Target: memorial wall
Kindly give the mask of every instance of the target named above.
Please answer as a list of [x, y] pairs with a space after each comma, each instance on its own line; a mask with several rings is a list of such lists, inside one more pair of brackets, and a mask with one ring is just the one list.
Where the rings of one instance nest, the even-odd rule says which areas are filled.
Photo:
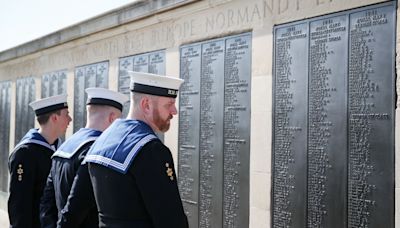
[[[56, 32], [44, 37], [0, 53], [0, 209], [6, 210], [8, 193], [8, 154], [28, 129], [38, 126], [29, 103], [37, 98], [68, 93], [69, 111], [73, 119], [66, 132], [66, 139], [86, 123], [86, 94], [83, 89], [90, 87], [102, 87], [129, 94], [129, 71], [138, 71], [178, 77], [184, 79], [177, 101], [178, 115], [171, 120], [170, 130], [159, 136], [172, 152], [175, 163], [181, 197], [191, 228], [344, 227], [397, 227], [400, 223], [398, 195], [400, 185], [394, 188], [399, 171], [395, 154], [396, 91], [397, 1], [381, 0], [170, 0], [157, 1], [146, 0], [136, 2]], [[129, 103], [124, 106], [123, 117], [127, 115]]]
[[275, 46], [273, 154], [273, 215], [272, 226], [279, 227], [394, 227], [394, 154], [395, 68], [394, 64], [395, 50], [395, 18], [396, 6], [394, 2], [353, 10], [283, 25], [275, 28]]

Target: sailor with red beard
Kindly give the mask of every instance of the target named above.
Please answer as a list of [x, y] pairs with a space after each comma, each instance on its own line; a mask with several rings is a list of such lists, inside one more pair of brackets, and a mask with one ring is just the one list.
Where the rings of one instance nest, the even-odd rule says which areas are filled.
[[179, 88], [184, 80], [178, 78], [135, 72], [131, 72], [131, 103], [127, 119], [115, 121], [95, 142], [85, 158], [84, 162], [87, 162], [99, 213], [99, 227], [170, 228], [187, 228], [188, 224], [179, 193], [173, 159], [170, 151], [155, 134], [166, 132], [169, 128], [172, 117], [177, 114], [175, 103]]

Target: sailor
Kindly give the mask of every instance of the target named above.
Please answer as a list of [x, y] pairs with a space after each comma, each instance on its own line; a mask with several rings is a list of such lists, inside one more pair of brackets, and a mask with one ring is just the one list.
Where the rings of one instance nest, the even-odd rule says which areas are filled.
[[86, 110], [87, 108], [87, 122], [85, 127], [79, 130], [66, 140], [54, 154], [52, 158], [52, 165], [40, 206], [42, 227], [56, 227], [57, 221], [59, 222], [59, 227], [98, 227], [98, 215], [88, 172], [87, 165], [81, 165], [83, 159], [93, 143], [107, 127], [109, 127], [114, 120], [121, 117], [124, 103], [128, 101], [129, 97], [118, 92], [102, 88], [86, 88], [86, 92], [88, 96]]
[[8, 201], [8, 211], [11, 228], [33, 228], [40, 227], [39, 210], [40, 199], [44, 189], [51, 165], [51, 157], [61, 143], [60, 137], [64, 135], [71, 120], [68, 110], [67, 99], [67, 95], [58, 95], [35, 101], [29, 104], [35, 112], [39, 125], [39, 129], [30, 129], [16, 146], [11, 153], [9, 159], [10, 185], [10, 193]]
[[179, 88], [184, 80], [178, 78], [135, 72], [131, 72], [131, 104], [127, 119], [116, 121], [96, 140], [85, 159], [89, 166], [89, 172], [99, 213], [99, 227], [172, 228], [188, 228], [187, 218], [184, 212], [178, 189], [176, 173], [171, 152], [155, 134], [165, 132], [169, 129], [171, 120], [177, 113], [175, 102]]

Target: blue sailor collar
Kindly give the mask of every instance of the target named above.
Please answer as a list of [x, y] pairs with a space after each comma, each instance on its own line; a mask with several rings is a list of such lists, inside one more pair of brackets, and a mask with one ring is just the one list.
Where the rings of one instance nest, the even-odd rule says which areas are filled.
[[46, 140], [38, 131], [38, 129], [30, 129], [15, 147], [13, 151], [15, 151], [21, 147], [22, 146], [28, 144], [36, 144], [47, 148], [53, 151], [54, 151], [61, 145], [62, 141], [60, 138], [57, 139], [55, 145], [57, 146], [51, 145], [46, 141]]
[[96, 140], [87, 154], [83, 163], [89, 162], [99, 164], [124, 174], [126, 173], [132, 162], [138, 153], [144, 145], [153, 140], [158, 140], [158, 138], [151, 128], [145, 123], [138, 120], [124, 119], [118, 119]]
[[86, 145], [87, 143], [95, 141], [101, 134], [103, 132], [94, 129], [88, 128], [82, 128], [74, 134], [61, 145], [58, 150], [54, 153], [52, 157], [58, 157], [70, 159], [74, 154], [82, 148], [82, 146]]

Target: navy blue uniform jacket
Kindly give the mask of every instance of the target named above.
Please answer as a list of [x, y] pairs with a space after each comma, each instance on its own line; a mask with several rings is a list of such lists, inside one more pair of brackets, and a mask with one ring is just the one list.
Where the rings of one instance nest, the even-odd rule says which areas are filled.
[[[65, 223], [66, 217], [62, 218], [64, 210], [71, 192], [71, 189], [75, 180], [79, 178], [78, 171], [85, 156], [90, 147], [101, 133], [102, 132], [87, 128], [82, 128], [69, 138], [54, 154], [52, 158], [52, 166], [48, 177], [47, 182], [40, 205], [42, 228], [52, 228], [56, 227], [57, 221], [62, 219]], [[90, 205], [86, 204], [81, 204], [85, 202], [80, 202], [81, 207], [73, 211], [69, 210], [70, 219], [74, 216], [78, 216], [82, 217], [80, 221], [75, 223], [72, 227], [76, 228], [81, 227], [98, 227], [97, 210], [95, 207], [90, 207], [90, 209], [83, 214], [83, 210], [80, 210]], [[89, 216], [89, 212], [94, 213], [96, 216]], [[94, 205], [94, 199], [93, 201], [92, 206]], [[63, 227], [67, 227], [65, 224]], [[89, 181], [90, 186], [90, 178]]]
[[[51, 165], [51, 159], [56, 147], [49, 145], [43, 137], [38, 133], [36, 129], [31, 129], [24, 137], [11, 154], [9, 158], [10, 184], [10, 195], [8, 201], [8, 209], [10, 224], [10, 228], [40, 228], [39, 207], [40, 201], [46, 181]], [[59, 139], [56, 143], [60, 143]]]
[[85, 159], [88, 163], [89, 170], [99, 214], [99, 227], [138, 228], [188, 228], [187, 218], [184, 212], [177, 184], [173, 159], [170, 151], [155, 135], [149, 126], [143, 122], [135, 120], [117, 120], [96, 140]]

